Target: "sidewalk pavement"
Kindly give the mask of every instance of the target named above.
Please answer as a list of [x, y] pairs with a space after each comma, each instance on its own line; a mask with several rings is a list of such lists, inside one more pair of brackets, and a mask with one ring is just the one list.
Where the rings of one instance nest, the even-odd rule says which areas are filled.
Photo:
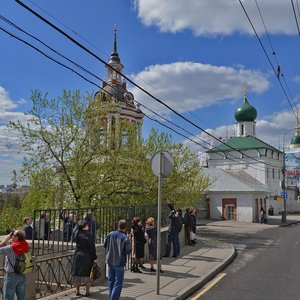
[[[150, 265], [146, 263], [146, 268], [142, 274], [126, 271], [121, 295], [121, 299], [126, 300], [135, 300], [133, 299], [144, 300], [152, 299], [159, 300], [171, 300], [184, 299], [189, 295], [200, 288], [213, 278], [233, 260], [235, 256], [235, 250], [232, 244], [222, 243], [217, 241], [204, 239], [201, 235], [197, 237], [197, 244], [194, 246], [188, 246], [182, 247], [180, 257], [176, 258], [163, 258], [162, 262], [164, 273], [160, 275], [160, 292], [158, 296], [157, 291], [157, 280], [156, 273], [149, 271]], [[266, 229], [272, 226], [276, 227], [281, 226], [285, 226], [300, 222], [300, 215], [287, 215], [287, 223], [281, 224], [281, 216], [270, 216], [267, 224], [226, 221], [201, 220], [200, 226], [232, 227], [233, 229], [242, 227], [246, 230], [252, 228], [260, 228], [260, 230]], [[109, 299], [107, 284], [106, 283], [91, 288], [91, 296], [87, 298], [83, 296], [76, 296], [74, 289], [66, 291], [44, 298], [44, 300], [57, 299], [61, 300], [80, 299]]]

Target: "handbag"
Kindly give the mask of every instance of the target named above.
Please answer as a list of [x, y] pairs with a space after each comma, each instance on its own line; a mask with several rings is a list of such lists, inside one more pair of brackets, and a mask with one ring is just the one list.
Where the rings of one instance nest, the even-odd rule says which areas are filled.
[[191, 231], [190, 232], [190, 240], [194, 240], [195, 238], [195, 233]]
[[101, 275], [101, 271], [99, 266], [98, 266], [96, 262], [94, 262], [91, 269], [90, 274], [90, 280], [93, 281], [99, 279]]

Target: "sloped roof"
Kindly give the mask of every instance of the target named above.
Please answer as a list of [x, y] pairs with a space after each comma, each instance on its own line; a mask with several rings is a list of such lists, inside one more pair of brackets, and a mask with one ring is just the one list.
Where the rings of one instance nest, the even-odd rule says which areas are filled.
[[282, 152], [281, 151], [268, 144], [257, 138], [249, 135], [250, 136], [240, 137], [234, 137], [229, 139], [215, 147], [207, 151], [207, 153], [222, 152], [227, 152], [236, 150], [241, 151], [241, 150], [258, 149], [270, 149], [278, 152]]
[[[253, 192], [270, 193], [270, 190], [266, 188], [267, 187], [261, 184], [256, 180], [248, 174], [244, 179], [240, 175], [234, 175], [233, 173], [217, 168], [204, 168], [203, 170], [204, 174], [210, 178], [213, 182], [211, 186], [209, 187], [207, 191], [214, 192]], [[250, 176], [253, 180], [248, 180]]]

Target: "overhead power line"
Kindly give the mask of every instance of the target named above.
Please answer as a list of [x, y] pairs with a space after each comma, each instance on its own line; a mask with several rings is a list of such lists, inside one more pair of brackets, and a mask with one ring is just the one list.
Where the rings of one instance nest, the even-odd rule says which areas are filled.
[[[109, 54], [104, 51], [97, 46], [82, 35], [77, 32], [52, 14], [50, 13], [46, 10], [32, 1], [28, 0], [28, 1], [55, 20], [60, 24], [77, 36], [86, 42], [94, 48], [98, 50], [106, 56], [109, 57]], [[142, 78], [140, 76], [136, 75], [136, 77], [148, 86], [154, 90], [158, 92], [163, 96], [172, 101], [174, 100], [170, 98], [170, 97], [162, 92], [158, 89]], [[208, 126], [212, 126], [212, 125], [201, 119], [190, 111], [185, 112], [201, 122], [207, 125]], [[173, 102], [176, 104], [176, 105], [184, 109], [186, 109], [179, 103]], [[130, 71], [128, 72], [134, 73], [126, 66], [124, 66], [124, 69]]]
[[262, 22], [265, 30], [266, 35], [268, 39], [272, 53], [275, 59], [277, 67], [277, 76], [278, 80], [280, 77], [280, 75], [283, 79], [286, 87], [295, 107], [297, 106], [294, 100], [294, 96], [292, 94], [285, 78], [278, 60], [277, 57], [277, 53], [276, 53], [274, 48], [269, 34], [260, 8], [257, 0], [255, 0], [256, 5]]
[[[44, 52], [23, 39], [18, 37], [17, 36], [1, 27], [0, 29], [6, 33], [29, 46], [43, 55], [47, 58], [53, 61], [63, 67], [66, 68], [77, 75], [81, 77], [81, 78], [102, 90], [104, 89], [94, 82], [91, 81], [76, 71], [72, 68], [60, 62]], [[165, 118], [141, 103], [135, 99], [135, 102], [139, 104], [156, 115], [160, 118], [179, 128], [194, 137], [209, 145], [211, 147], [213, 145], [202, 139], [197, 136], [195, 136], [180, 126], [173, 122]], [[177, 134], [185, 138], [207, 150], [209, 150], [212, 148], [208, 148], [202, 144], [199, 143], [187, 136], [180, 133], [171, 127], [164, 124], [152, 118], [145, 114], [146, 117], [151, 120], [156, 122], [161, 125], [171, 130]], [[227, 159], [239, 164], [248, 164], [248, 162], [242, 163], [240, 162], [241, 158], [234, 155], [229, 152]], [[37, 40], [48, 48], [53, 50], [54, 49], [43, 42], [39, 39], [23, 30], [22, 31], [36, 40]], [[86, 69], [81, 66], [77, 63], [71, 60], [67, 60], [72, 63], [77, 67], [78, 67], [82, 70], [87, 71]], [[2, 16], [1, 20], [5, 20], [5, 22], [17, 29], [20, 27], [14, 26], [12, 22], [6, 22], [10, 20], [8, 20]], [[251, 168], [263, 171], [265, 171], [258, 166], [251, 166]], [[99, 78], [91, 72], [88, 71], [89, 74], [103, 81], [103, 79]], [[54, 52], [61, 56], [61, 57], [65, 58], [66, 57], [57, 51]], [[225, 154], [215, 153], [223, 158]], [[278, 166], [268, 164], [271, 166], [277, 168]], [[106, 91], [110, 96], [114, 96]], [[266, 165], [266, 163], [260, 162]], [[113, 88], [115, 87], [109, 85]]]
[[244, 156], [249, 158], [254, 161], [260, 163], [262, 162], [244, 153], [239, 150], [232, 147], [225, 142], [221, 141], [216, 137], [205, 130], [179, 113], [171, 107], [153, 95], [142, 87], [137, 84], [132, 80], [114, 68], [87, 48], [62, 30], [39, 14], [19, 0], [14, 0], [19, 4], [27, 10], [47, 24], [54, 29], [60, 33], [79, 47], [87, 52], [102, 63], [107, 67], [108, 67], [124, 78], [129, 82], [149, 96], [153, 99], [167, 108], [182, 119], [189, 123], [201, 131], [205, 133], [209, 136], [225, 145], [231, 149], [238, 152]]
[[291, 0], [291, 2], [292, 6], [295, 19], [298, 32], [298, 33], [300, 37], [300, 32], [299, 25], [296, 13], [295, 8], [293, 1], [294, 0]]
[[282, 90], [285, 95], [287, 101], [296, 118], [297, 121], [298, 119], [298, 117], [296, 112], [293, 107], [289, 98], [280, 80], [280, 76], [278, 76], [278, 70], [276, 70], [265, 48], [252, 22], [241, 0], [239, 0], [239, 2], [250, 24], [253, 30], [258, 41], [261, 46], [263, 51], [266, 56], [276, 77], [277, 78]]

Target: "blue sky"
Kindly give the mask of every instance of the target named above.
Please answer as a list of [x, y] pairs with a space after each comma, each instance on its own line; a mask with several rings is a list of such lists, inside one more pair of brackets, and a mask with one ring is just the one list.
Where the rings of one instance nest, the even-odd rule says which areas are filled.
[[[29, 6], [71, 35], [106, 61], [113, 48], [113, 27], [117, 23], [117, 34], [118, 50], [125, 74], [187, 118], [218, 137], [233, 136], [234, 111], [241, 104], [243, 97], [243, 82], [247, 84], [247, 95], [249, 102], [258, 110], [257, 125], [257, 136], [272, 145], [282, 147], [284, 134], [295, 125], [295, 117], [266, 56], [253, 32], [238, 0], [172, 0], [138, 0], [134, 1], [114, 0], [91, 0], [87, 1], [73, 0], [51, 0], [46, 1], [24, 0], [25, 4]], [[48, 93], [52, 97], [58, 97], [64, 89], [80, 89], [83, 93], [97, 91], [96, 87], [86, 82], [73, 73], [61, 67], [5, 33], [0, 31], [0, 184], [10, 183], [13, 169], [19, 171], [22, 154], [6, 149], [5, 145], [9, 140], [18, 145], [18, 138], [5, 127], [10, 120], [25, 120], [23, 113], [29, 109], [31, 90], [38, 89]], [[289, 89], [288, 94], [292, 105], [298, 105], [300, 80], [299, 63], [300, 38], [297, 29], [290, 0], [257, 0], [283, 75]], [[66, 56], [72, 59], [100, 77], [105, 78], [106, 72], [104, 65], [74, 45], [12, 0], [0, 0], [0, 14], [25, 30], [36, 36]], [[137, 100], [196, 135], [207, 138], [204, 134], [146, 96], [136, 88], [130, 87]], [[264, 29], [255, 1], [242, 1], [275, 68], [277, 64]], [[0, 19], [0, 27], [32, 43], [57, 59], [57, 56]], [[145, 138], [152, 127], [167, 131], [155, 123], [145, 119], [143, 133]], [[199, 147], [188, 141], [184, 142], [195, 151], [202, 151]], [[184, 138], [173, 133], [175, 141], [184, 141]], [[292, 131], [285, 135], [287, 142], [292, 135]], [[298, 0], [293, 0], [298, 14]], [[286, 89], [285, 83], [281, 77], [282, 83]], [[144, 112], [151, 116], [150, 111]]]

